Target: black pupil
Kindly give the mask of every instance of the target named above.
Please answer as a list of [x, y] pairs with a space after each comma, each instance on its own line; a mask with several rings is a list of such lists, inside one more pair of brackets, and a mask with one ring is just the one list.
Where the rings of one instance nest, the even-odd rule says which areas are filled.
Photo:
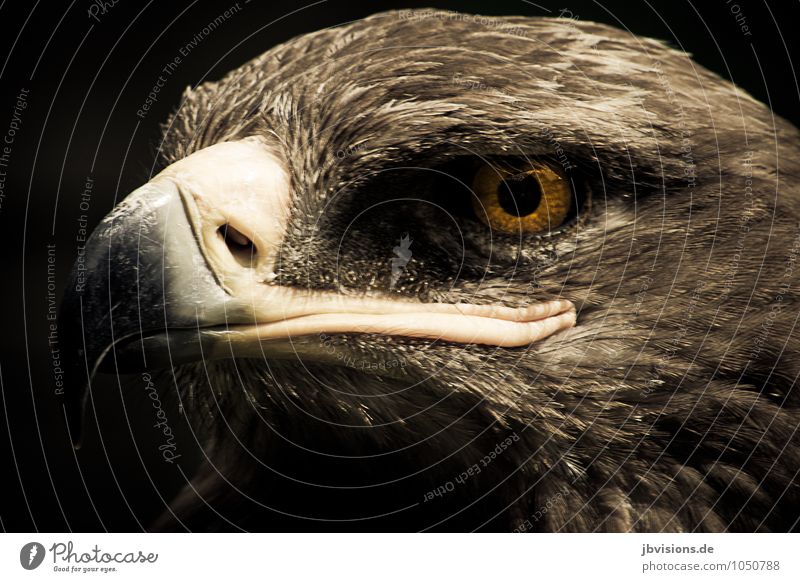
[[533, 176], [529, 174], [521, 179], [516, 179], [510, 178], [502, 181], [498, 187], [498, 201], [503, 210], [512, 215], [522, 217], [529, 215], [536, 211], [540, 204], [542, 193], [538, 180]]

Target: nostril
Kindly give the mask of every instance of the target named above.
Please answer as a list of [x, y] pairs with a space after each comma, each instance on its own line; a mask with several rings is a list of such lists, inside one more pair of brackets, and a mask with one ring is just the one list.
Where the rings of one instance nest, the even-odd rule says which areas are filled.
[[229, 251], [239, 264], [246, 267], [251, 267], [256, 257], [257, 250], [252, 240], [235, 228], [229, 224], [225, 224], [218, 229], [218, 233], [225, 243]]

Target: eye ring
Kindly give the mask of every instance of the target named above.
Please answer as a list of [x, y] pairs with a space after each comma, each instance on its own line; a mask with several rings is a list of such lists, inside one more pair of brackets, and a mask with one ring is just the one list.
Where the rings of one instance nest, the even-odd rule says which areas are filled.
[[472, 204], [475, 215], [490, 228], [509, 234], [516, 233], [530, 234], [548, 232], [562, 225], [570, 214], [573, 196], [569, 181], [563, 172], [543, 162], [531, 162], [518, 169], [500, 167], [490, 164], [483, 165], [474, 175]]

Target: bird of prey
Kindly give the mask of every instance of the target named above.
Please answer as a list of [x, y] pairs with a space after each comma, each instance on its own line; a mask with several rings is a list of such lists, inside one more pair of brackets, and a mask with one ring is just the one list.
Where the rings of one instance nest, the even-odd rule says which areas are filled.
[[81, 410], [96, 372], [149, 374], [204, 438], [203, 463], [153, 528], [162, 530], [729, 531], [789, 531], [800, 515], [798, 287], [800, 283], [800, 142], [797, 129], [742, 91], [664, 43], [591, 22], [559, 18], [493, 17], [425, 10], [389, 12], [289, 40], [217, 80], [189, 89], [162, 131], [159, 173], [121, 202], [96, 228], [61, 306], [61, 329], [69, 332], [71, 367], [67, 400], [71, 434], [79, 440]]

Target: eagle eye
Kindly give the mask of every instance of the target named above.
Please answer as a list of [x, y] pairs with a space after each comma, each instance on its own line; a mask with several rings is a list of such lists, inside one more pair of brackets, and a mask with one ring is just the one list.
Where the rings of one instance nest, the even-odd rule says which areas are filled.
[[473, 191], [472, 204], [475, 215], [488, 226], [505, 233], [519, 233], [530, 234], [548, 232], [562, 225], [570, 214], [573, 196], [569, 181], [564, 172], [542, 162], [529, 162], [518, 168], [504, 167], [485, 163], [476, 173], [473, 180]]

